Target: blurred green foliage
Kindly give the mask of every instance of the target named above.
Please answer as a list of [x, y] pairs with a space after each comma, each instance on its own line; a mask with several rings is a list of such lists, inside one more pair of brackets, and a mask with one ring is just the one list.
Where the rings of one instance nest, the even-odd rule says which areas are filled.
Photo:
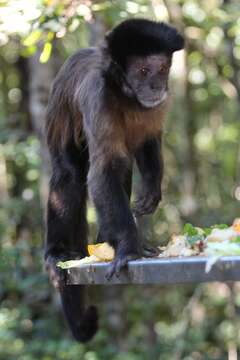
[[[237, 359], [236, 353], [240, 344], [239, 321], [240, 298], [239, 285], [209, 284], [196, 286], [148, 287], [126, 287], [114, 289], [115, 296], [103, 305], [109, 295], [109, 290], [93, 291], [94, 298], [99, 302], [101, 310], [101, 329], [95, 339], [88, 345], [80, 345], [72, 341], [62, 319], [58, 301], [51, 291], [42, 263], [43, 213], [40, 203], [41, 162], [40, 143], [33, 129], [29, 107], [29, 78], [25, 68], [31, 56], [40, 48], [39, 60], [48, 67], [54, 42], [63, 60], [80, 47], [87, 46], [91, 38], [91, 23], [100, 22], [106, 31], [119, 21], [129, 16], [144, 16], [172, 22], [184, 33], [186, 40], [186, 52], [176, 55], [173, 65], [171, 87], [173, 95], [171, 111], [165, 124], [165, 161], [164, 200], [149, 225], [149, 235], [154, 241], [164, 243], [173, 232], [181, 232], [185, 222], [206, 227], [216, 223], [229, 223], [239, 215], [240, 179], [240, 5], [238, 0], [212, 0], [206, 1], [184, 0], [93, 1], [23, 0], [0, 1], [0, 193], [0, 302], [0, 360], [25, 360], [78, 359], [89, 360], [112, 359], [116, 360], [181, 359]], [[91, 229], [95, 227], [93, 209], [89, 210]], [[115, 330], [112, 323], [117, 323]]]

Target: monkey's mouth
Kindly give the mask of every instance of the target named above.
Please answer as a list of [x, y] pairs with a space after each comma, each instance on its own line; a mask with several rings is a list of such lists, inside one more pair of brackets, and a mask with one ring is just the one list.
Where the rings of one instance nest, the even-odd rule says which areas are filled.
[[165, 92], [161, 95], [157, 97], [149, 99], [139, 99], [140, 104], [144, 107], [147, 108], [153, 108], [161, 105], [166, 101], [168, 96], [168, 92], [167, 91], [163, 91]]

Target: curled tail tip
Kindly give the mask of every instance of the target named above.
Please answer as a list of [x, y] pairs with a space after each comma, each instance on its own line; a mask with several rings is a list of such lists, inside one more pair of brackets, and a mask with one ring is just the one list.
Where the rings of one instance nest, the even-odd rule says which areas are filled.
[[66, 319], [72, 334], [75, 340], [79, 342], [86, 342], [90, 340], [94, 336], [97, 331], [98, 327], [98, 319], [97, 308], [94, 306], [90, 306], [85, 308], [85, 304], [86, 300], [85, 295], [85, 286], [66, 285], [60, 288], [60, 292], [63, 310]]
[[72, 329], [72, 334], [75, 339], [79, 342], [87, 342], [93, 338], [93, 337], [96, 333], [98, 329], [98, 317], [97, 308], [94, 306], [89, 306], [83, 315], [81, 319], [81, 323], [74, 329]]

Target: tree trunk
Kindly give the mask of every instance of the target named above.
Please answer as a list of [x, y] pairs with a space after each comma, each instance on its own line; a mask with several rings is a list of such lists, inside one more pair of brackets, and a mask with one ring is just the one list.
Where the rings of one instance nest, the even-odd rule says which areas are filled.
[[41, 167], [40, 192], [42, 206], [44, 207], [46, 202], [48, 191], [48, 185], [50, 170], [49, 154], [46, 143], [46, 139], [44, 134], [46, 110], [50, 88], [54, 78], [61, 65], [61, 61], [57, 51], [55, 42], [53, 45], [53, 51], [52, 55], [47, 63], [43, 64], [39, 63], [39, 57], [41, 53], [40, 48], [29, 60], [29, 107], [32, 126], [40, 141], [40, 153], [42, 162]]

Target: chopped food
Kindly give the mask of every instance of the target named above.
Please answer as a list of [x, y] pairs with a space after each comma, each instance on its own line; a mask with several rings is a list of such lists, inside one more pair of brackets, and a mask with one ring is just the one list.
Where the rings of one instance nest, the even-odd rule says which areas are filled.
[[231, 241], [235, 239], [237, 235], [237, 233], [234, 229], [233, 226], [225, 229], [213, 229], [211, 233], [207, 236], [206, 241], [209, 242], [218, 242]]
[[112, 261], [114, 257], [114, 250], [108, 243], [104, 242], [105, 243], [102, 243], [94, 245], [88, 245], [88, 249], [89, 255], [94, 255], [102, 261]]
[[230, 227], [225, 224], [215, 225], [210, 228], [203, 228], [195, 227], [191, 224], [187, 223], [184, 227], [182, 235], [173, 235], [169, 243], [165, 248], [163, 252], [159, 255], [160, 257], [177, 256], [206, 255], [216, 256], [231, 255], [240, 255], [240, 218], [234, 220], [233, 224]]
[[238, 218], [234, 220], [233, 225], [233, 229], [238, 233], [239, 233], [240, 236], [240, 218]]
[[92, 256], [81, 258], [83, 259], [77, 260], [59, 261], [57, 264], [57, 266], [63, 269], [68, 269], [73, 267], [77, 267], [84, 264], [98, 262], [102, 261], [94, 255], [90, 255]]
[[79, 260], [75, 260], [61, 261], [57, 263], [57, 266], [63, 269], [68, 269], [73, 267], [77, 267], [84, 264], [99, 262], [108, 261], [112, 261], [114, 257], [114, 250], [109, 244], [105, 242], [106, 243], [101, 243], [94, 245], [88, 245], [88, 251], [90, 256], [86, 257], [83, 258]]
[[164, 251], [159, 255], [160, 257], [164, 256], [165, 257], [187, 256], [195, 255], [198, 253], [192, 248], [188, 247], [186, 243], [186, 239], [184, 235], [178, 235], [180, 236], [174, 235], [173, 235], [171, 240], [167, 246], [166, 246]]
[[233, 242], [230, 242], [226, 243], [213, 243], [209, 244], [206, 248], [205, 254], [208, 255], [218, 256], [217, 255], [223, 256], [240, 255], [240, 248], [239, 244]]
[[[161, 252], [160, 257], [179, 257], [203, 255], [204, 256], [209, 256], [209, 261], [207, 262], [206, 271], [210, 271], [211, 267], [219, 258], [221, 256], [240, 255], [240, 218], [236, 218], [231, 226], [225, 224], [215, 225], [209, 228], [204, 228], [196, 227], [189, 223], [185, 224], [182, 234], [178, 235], [174, 234], [167, 246], [160, 248]], [[107, 242], [93, 245], [88, 245], [89, 256], [79, 260], [60, 261], [57, 265], [63, 269], [67, 269], [73, 267], [77, 267], [83, 264], [98, 262], [111, 261], [114, 259], [114, 250]]]

